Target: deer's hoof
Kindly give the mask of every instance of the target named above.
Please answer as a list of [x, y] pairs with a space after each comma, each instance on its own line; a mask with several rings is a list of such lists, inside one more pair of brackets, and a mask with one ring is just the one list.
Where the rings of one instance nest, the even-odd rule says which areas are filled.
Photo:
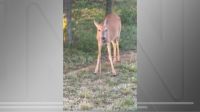
[[106, 61], [106, 64], [109, 65], [111, 63], [108, 61]]
[[97, 74], [99, 72], [95, 71], [94, 74]]
[[118, 75], [117, 74], [116, 71], [113, 71], [112, 74], [114, 76]]
[[117, 58], [117, 62], [120, 62], [122, 60], [118, 59]]
[[118, 61], [117, 60], [115, 57], [113, 60], [114, 63]]

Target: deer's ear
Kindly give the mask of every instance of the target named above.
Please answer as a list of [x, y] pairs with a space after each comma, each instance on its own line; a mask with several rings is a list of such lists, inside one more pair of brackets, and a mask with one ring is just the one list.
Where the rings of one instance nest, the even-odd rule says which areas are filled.
[[97, 28], [99, 25], [94, 19], [94, 23]]

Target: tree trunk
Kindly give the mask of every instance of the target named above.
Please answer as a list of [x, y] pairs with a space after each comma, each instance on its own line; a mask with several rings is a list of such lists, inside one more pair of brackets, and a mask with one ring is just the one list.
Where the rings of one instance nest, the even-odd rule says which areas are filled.
[[106, 0], [106, 15], [112, 13], [112, 0]]
[[72, 0], [66, 0], [66, 8], [67, 22], [68, 22], [67, 26], [68, 24], [67, 29], [67, 34], [68, 40], [68, 44], [71, 45], [73, 41], [71, 27], [71, 23], [72, 9]]

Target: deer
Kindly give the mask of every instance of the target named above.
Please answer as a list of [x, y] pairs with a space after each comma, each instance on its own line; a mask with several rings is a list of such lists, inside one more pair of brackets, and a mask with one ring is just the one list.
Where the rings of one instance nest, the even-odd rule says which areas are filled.
[[[102, 23], [97, 23], [94, 19], [94, 25], [96, 26], [97, 32], [96, 36], [98, 48], [98, 53], [96, 67], [94, 73], [97, 74], [101, 65], [101, 54], [102, 46], [106, 44], [107, 47], [108, 57], [111, 67], [112, 71], [112, 73], [115, 77], [116, 73], [116, 72], [113, 64], [120, 61], [120, 53], [119, 44], [121, 29], [121, 21], [120, 17], [116, 14], [112, 13], [106, 15]], [[113, 46], [113, 58], [112, 60], [111, 47]], [[112, 43], [112, 46], [111, 45]]]

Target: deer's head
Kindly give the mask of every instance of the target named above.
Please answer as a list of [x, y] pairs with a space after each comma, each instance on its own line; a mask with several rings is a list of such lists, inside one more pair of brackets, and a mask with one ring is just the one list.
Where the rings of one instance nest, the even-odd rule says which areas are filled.
[[97, 40], [98, 40], [104, 43], [106, 42], [108, 37], [108, 33], [107, 20], [105, 19], [103, 23], [100, 24], [98, 23], [94, 20], [94, 23], [97, 29]]

